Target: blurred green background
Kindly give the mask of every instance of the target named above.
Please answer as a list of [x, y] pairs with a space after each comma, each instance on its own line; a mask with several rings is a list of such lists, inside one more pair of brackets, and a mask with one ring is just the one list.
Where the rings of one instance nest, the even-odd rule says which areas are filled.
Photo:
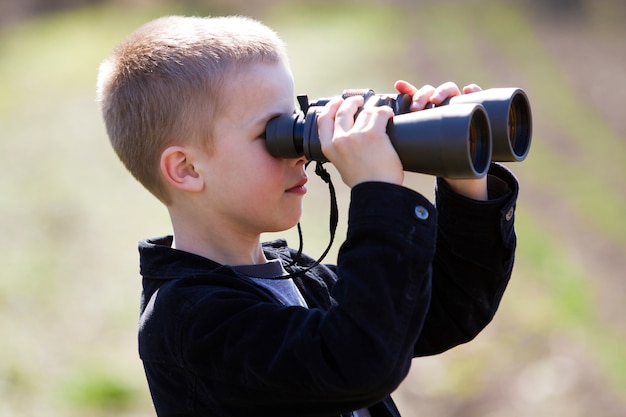
[[[534, 136], [530, 156], [522, 163], [509, 165], [522, 184], [516, 219], [519, 245], [514, 276], [494, 322], [473, 342], [435, 357], [415, 360], [410, 375], [394, 395], [404, 416], [525, 417], [626, 416], [626, 128], [626, 28], [626, 4], [622, 1], [561, 0], [543, 1], [452, 0], [438, 1], [226, 1], [46, 1], [4, 0], [0, 7], [0, 142], [4, 172], [0, 177], [0, 248], [2, 264], [0, 279], [0, 416], [154, 416], [136, 347], [136, 325], [140, 287], [135, 243], [142, 238], [171, 233], [165, 210], [126, 173], [109, 146], [94, 97], [98, 64], [128, 33], [151, 18], [167, 14], [244, 14], [260, 19], [278, 31], [288, 44], [298, 93], [308, 93], [312, 98], [339, 94], [343, 89], [367, 87], [391, 93], [394, 80], [404, 78], [418, 85], [455, 81], [461, 86], [473, 82], [484, 87], [520, 87], [526, 90], [533, 106]], [[328, 198], [325, 184], [312, 178], [303, 221], [306, 253], [318, 256], [327, 244]], [[406, 184], [432, 197], [433, 179], [410, 173]], [[336, 176], [342, 224], [346, 222], [347, 190]], [[296, 247], [298, 234], [290, 230], [283, 234]], [[334, 262], [338, 241], [327, 260]], [[339, 227], [339, 242], [346, 229]]]

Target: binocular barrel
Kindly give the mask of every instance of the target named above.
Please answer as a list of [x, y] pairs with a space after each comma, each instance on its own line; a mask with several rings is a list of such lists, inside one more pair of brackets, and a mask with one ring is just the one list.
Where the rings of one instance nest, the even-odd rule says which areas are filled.
[[481, 104], [485, 109], [489, 118], [491, 129], [493, 150], [492, 155], [492, 160], [498, 162], [522, 162], [526, 157], [530, 149], [532, 134], [532, 115], [529, 100], [526, 94], [522, 89], [514, 88], [493, 88], [482, 91], [450, 98], [446, 104], [453, 104], [472, 103]]
[[[491, 161], [504, 162], [524, 160], [529, 152], [532, 133], [532, 118], [528, 98], [523, 90], [515, 88], [495, 88], [451, 98], [439, 106], [415, 112], [408, 112], [409, 97], [401, 94], [393, 96], [393, 103], [389, 105], [389, 95], [380, 95], [386, 99], [378, 101], [394, 108], [395, 116], [388, 122], [387, 133], [406, 171], [418, 172], [451, 178], [479, 178], [487, 173]], [[310, 106], [304, 113], [277, 116], [269, 122], [266, 129], [267, 150], [275, 157], [292, 158], [304, 156], [309, 160], [327, 161], [321, 150], [317, 126], [317, 116], [322, 108], [322, 104]]]

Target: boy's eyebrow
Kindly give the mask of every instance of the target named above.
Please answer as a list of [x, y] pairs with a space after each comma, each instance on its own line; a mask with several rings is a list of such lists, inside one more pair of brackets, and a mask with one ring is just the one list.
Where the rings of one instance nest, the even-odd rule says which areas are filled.
[[262, 116], [257, 120], [255, 124], [266, 124], [272, 119], [282, 115], [289, 114], [293, 114], [297, 112], [298, 111], [294, 109], [291, 113], [287, 113], [276, 111], [272, 111]]

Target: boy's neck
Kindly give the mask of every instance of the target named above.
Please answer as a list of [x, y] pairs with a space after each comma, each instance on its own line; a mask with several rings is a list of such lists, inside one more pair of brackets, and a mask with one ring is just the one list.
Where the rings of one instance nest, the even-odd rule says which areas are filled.
[[174, 237], [173, 248], [205, 257], [223, 265], [249, 265], [267, 263], [259, 238], [254, 243], [244, 244], [240, 242], [230, 242], [225, 240], [222, 236], [212, 239], [190, 239], [175, 232]]
[[235, 232], [231, 229], [217, 225], [200, 227], [183, 222], [178, 222], [172, 217], [172, 224], [174, 231], [174, 237], [173, 248], [205, 257], [223, 265], [247, 265], [267, 263], [260, 241], [260, 235], [243, 235]]

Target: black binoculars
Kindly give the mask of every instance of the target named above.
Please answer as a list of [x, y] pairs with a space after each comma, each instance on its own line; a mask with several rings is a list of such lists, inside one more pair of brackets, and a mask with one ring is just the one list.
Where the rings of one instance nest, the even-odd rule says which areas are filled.
[[[532, 119], [529, 101], [525, 92], [518, 88], [494, 88], [478, 92], [452, 97], [440, 105], [430, 107], [421, 111], [410, 112], [411, 97], [405, 94], [376, 94], [371, 90], [345, 90], [342, 96], [362, 95], [365, 99], [363, 107], [387, 105], [393, 109], [394, 115], [387, 127], [387, 133], [406, 171], [417, 172], [451, 178], [479, 178], [487, 173], [491, 161], [502, 162], [523, 161], [530, 150], [532, 131]], [[317, 127], [317, 115], [329, 100], [324, 98], [310, 103], [307, 96], [297, 96], [302, 111], [293, 114], [277, 116], [268, 122], [265, 133], [268, 151], [275, 157], [290, 158], [305, 156], [308, 160], [326, 162], [327, 158], [322, 154]]]

